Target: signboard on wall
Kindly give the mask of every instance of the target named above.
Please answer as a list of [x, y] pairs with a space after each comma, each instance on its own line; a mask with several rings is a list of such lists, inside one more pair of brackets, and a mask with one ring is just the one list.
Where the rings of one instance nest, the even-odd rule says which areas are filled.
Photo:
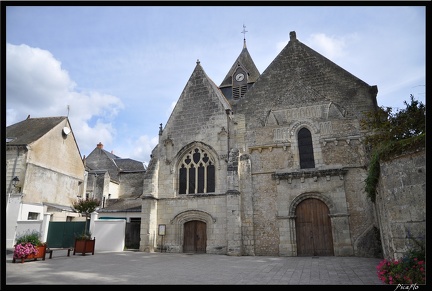
[[158, 229], [158, 235], [163, 236], [165, 235], [166, 229], [166, 225], [164, 224], [159, 224]]

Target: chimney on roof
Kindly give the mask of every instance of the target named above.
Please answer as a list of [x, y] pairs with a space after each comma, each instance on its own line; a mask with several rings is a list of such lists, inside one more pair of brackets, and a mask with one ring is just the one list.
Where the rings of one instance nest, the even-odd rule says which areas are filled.
[[295, 31], [291, 31], [290, 34], [290, 41], [295, 40], [296, 40], [296, 32]]
[[103, 145], [100, 141], [98, 145], [97, 143], [97, 148], [102, 149], [103, 149]]
[[28, 120], [30, 117], [30, 113], [27, 118]]

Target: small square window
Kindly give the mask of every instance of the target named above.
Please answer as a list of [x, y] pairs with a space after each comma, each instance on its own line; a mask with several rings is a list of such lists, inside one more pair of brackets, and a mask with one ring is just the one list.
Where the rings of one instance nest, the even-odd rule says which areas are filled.
[[38, 220], [39, 214], [40, 213], [30, 212], [28, 214], [28, 220]]

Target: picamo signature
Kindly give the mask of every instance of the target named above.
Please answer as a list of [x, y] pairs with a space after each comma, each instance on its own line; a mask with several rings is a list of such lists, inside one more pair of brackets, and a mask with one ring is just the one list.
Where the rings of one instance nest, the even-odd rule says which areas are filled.
[[398, 284], [395, 290], [395, 291], [398, 290], [417, 290], [419, 287], [416, 283], [414, 284], [409, 284], [411, 285], [405, 284]]

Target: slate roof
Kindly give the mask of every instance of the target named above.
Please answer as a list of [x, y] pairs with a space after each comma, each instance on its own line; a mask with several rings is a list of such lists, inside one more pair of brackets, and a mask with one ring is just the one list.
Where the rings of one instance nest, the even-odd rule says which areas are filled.
[[28, 118], [22, 121], [6, 127], [6, 139], [10, 139], [12, 140], [6, 143], [8, 145], [12, 145], [16, 146], [21, 145], [27, 145], [32, 143], [38, 140], [56, 126], [68, 118], [65, 116], [60, 116], [58, 117], [30, 118]]
[[247, 92], [244, 99], [239, 102], [238, 106], [239, 110], [247, 110], [248, 107], [261, 108], [275, 108], [283, 106], [298, 106], [300, 99], [303, 106], [310, 104], [335, 102], [343, 106], [350, 106], [360, 92], [370, 92], [372, 96], [377, 86], [370, 86], [366, 83], [301, 42], [296, 38], [296, 34], [293, 30], [290, 34], [290, 40], [285, 47], [265, 70], [251, 88]]
[[140, 172], [145, 171], [144, 165], [142, 162], [138, 161], [129, 158], [121, 159], [121, 158], [115, 160], [120, 172]]
[[138, 198], [120, 198], [118, 199], [110, 199], [109, 202], [109, 206], [99, 209], [98, 213], [99, 212], [101, 213], [108, 212], [141, 212], [142, 204], [142, 200]]
[[253, 83], [259, 78], [260, 74], [247, 49], [246, 44], [246, 40], [244, 40], [244, 43], [243, 48], [240, 54], [235, 61], [223, 81], [219, 87], [221, 88], [226, 87], [231, 87], [232, 85], [232, 76], [237, 67], [239, 63], [246, 69], [249, 75], [248, 78], [248, 83]]
[[[226, 109], [232, 109], [230, 104], [222, 92], [218, 87], [205, 72], [201, 65], [199, 60], [198, 60], [194, 69], [180, 97], [171, 113], [171, 114], [165, 126], [167, 130], [167, 126], [171, 126], [171, 130], [173, 134], [177, 131], [179, 131], [182, 123], [181, 120], [184, 115], [190, 114], [189, 109], [194, 106], [194, 115], [197, 119], [201, 118], [204, 123], [208, 120], [209, 116], [207, 112], [208, 108], [220, 108], [221, 105], [225, 113]], [[195, 104], [198, 94], [201, 103], [207, 105], [196, 108]]]
[[[96, 147], [86, 158], [86, 167], [90, 172], [103, 171], [108, 171], [110, 178], [114, 181], [119, 181], [119, 173], [132, 172], [145, 172], [146, 170], [143, 163], [129, 158], [124, 159], [117, 156], [101, 148]], [[104, 155], [107, 158], [103, 158]]]

